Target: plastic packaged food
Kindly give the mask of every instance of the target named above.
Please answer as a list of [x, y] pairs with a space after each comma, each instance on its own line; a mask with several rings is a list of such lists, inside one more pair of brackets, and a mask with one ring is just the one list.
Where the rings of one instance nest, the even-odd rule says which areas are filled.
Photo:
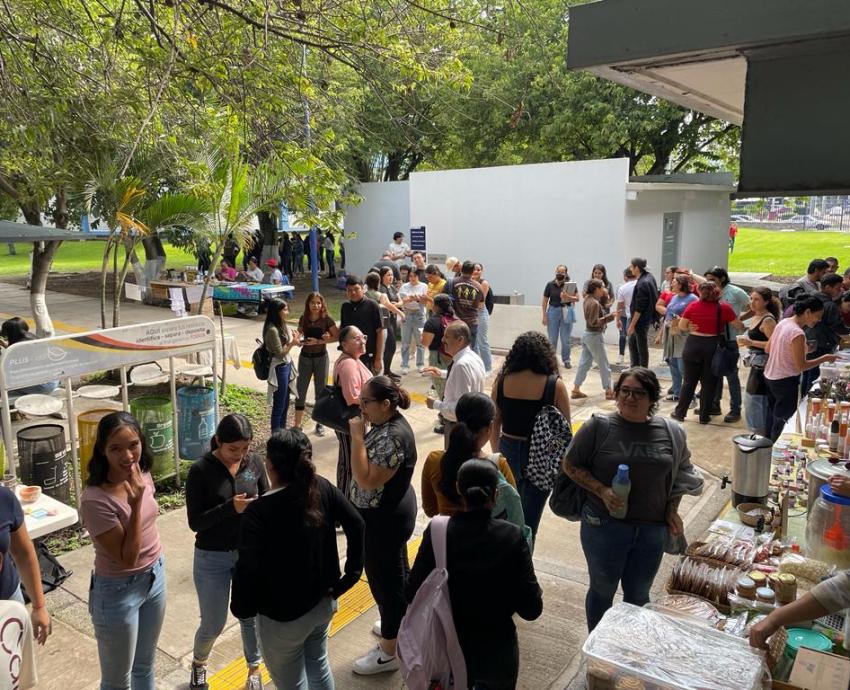
[[835, 573], [835, 567], [821, 561], [808, 558], [796, 553], [786, 553], [781, 559], [779, 565], [779, 573], [791, 573], [796, 576], [799, 589], [808, 590], [825, 578]]
[[582, 650], [587, 666], [588, 687], [594, 690], [612, 690], [623, 688], [650, 690], [758, 690], [770, 687], [769, 677], [762, 653], [751, 648], [746, 640], [661, 612], [622, 603], [611, 608], [585, 642]]
[[674, 566], [668, 584], [668, 590], [699, 596], [713, 603], [723, 606], [728, 605], [728, 593], [734, 590], [736, 581], [742, 574], [737, 568], [717, 565], [685, 556]]
[[694, 596], [675, 594], [666, 594], [654, 603], [658, 606], [677, 613], [688, 615], [708, 621], [715, 625], [721, 618], [721, 614], [714, 606], [707, 602]]

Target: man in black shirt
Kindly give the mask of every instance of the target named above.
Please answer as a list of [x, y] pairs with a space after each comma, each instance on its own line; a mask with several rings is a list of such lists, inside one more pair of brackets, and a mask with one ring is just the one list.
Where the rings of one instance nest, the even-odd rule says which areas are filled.
[[[823, 302], [824, 307], [820, 321], [813, 326], [805, 329], [807, 341], [816, 341], [815, 350], [806, 355], [806, 359], [815, 359], [823, 355], [835, 352], [841, 337], [850, 333], [843, 321], [839, 305], [836, 301], [841, 297], [843, 290], [843, 280], [841, 276], [835, 273], [827, 273], [820, 279], [820, 291], [815, 295]], [[807, 394], [813, 383], [820, 377], [820, 366], [805, 370], [802, 375], [801, 388], [803, 395]]]
[[341, 328], [351, 325], [357, 327], [366, 337], [366, 353], [361, 357], [361, 361], [376, 375], [381, 374], [384, 340], [385, 334], [383, 329], [379, 305], [373, 300], [367, 298], [360, 280], [357, 276], [350, 274], [346, 278], [346, 293], [349, 300], [341, 306]]
[[627, 332], [631, 366], [639, 366], [648, 367], [649, 358], [648, 341], [648, 330], [657, 318], [655, 306], [659, 297], [659, 293], [654, 276], [646, 270], [647, 262], [644, 258], [633, 258], [630, 264], [631, 273], [637, 279], [630, 307], [631, 317]]

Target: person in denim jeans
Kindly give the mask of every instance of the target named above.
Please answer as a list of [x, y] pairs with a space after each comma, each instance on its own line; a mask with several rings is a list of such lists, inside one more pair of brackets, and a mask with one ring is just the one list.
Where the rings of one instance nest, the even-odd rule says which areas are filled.
[[265, 322], [263, 328], [263, 342], [271, 357], [268, 381], [268, 400], [272, 404], [271, 415], [271, 432], [286, 426], [290, 399], [290, 384], [293, 377], [290, 351], [295, 347], [301, 345], [301, 333], [297, 330], [290, 329], [286, 323], [286, 318], [289, 313], [289, 307], [286, 301], [276, 298], [269, 300]]
[[102, 418], [98, 425], [96, 439], [88, 469], [87, 485], [81, 497], [80, 510], [82, 521], [94, 541], [95, 561], [90, 587], [89, 608], [97, 642], [101, 674], [100, 690], [155, 690], [154, 664], [157, 644], [165, 613], [166, 589], [164, 562], [156, 521], [158, 512], [153, 481], [150, 474], [153, 458], [137, 421], [127, 412], [114, 412]]
[[[196, 533], [193, 567], [193, 579], [199, 602], [200, 624], [195, 634], [190, 682], [190, 690], [207, 689], [206, 664], [215, 643], [225, 626], [233, 574], [238, 558], [237, 548], [242, 516], [249, 505], [269, 489], [261, 458], [249, 450], [254, 435], [249, 420], [242, 414], [230, 414], [222, 418], [211, 441], [211, 450], [191, 466], [186, 483], [186, 504], [189, 527]], [[243, 650], [248, 669], [246, 690], [262, 690], [260, 671], [261, 656], [253, 617], [240, 620]]]
[[677, 321], [689, 304], [700, 299], [692, 292], [690, 279], [688, 275], [681, 273], [676, 273], [671, 280], [669, 292], [663, 294], [659, 299], [656, 305], [656, 311], [664, 317], [662, 347], [664, 359], [668, 362], [672, 379], [671, 392], [665, 397], [666, 401], [677, 401], [681, 392], [684, 373], [682, 355], [688, 334], [672, 327], [673, 323]]
[[[591, 580], [585, 603], [588, 630], [592, 632], [612, 603], [618, 587], [622, 583], [624, 601], [640, 607], [648, 603], [650, 589], [662, 559], [668, 534], [678, 537], [684, 532], [678, 508], [682, 495], [701, 493], [702, 477], [692, 467], [684, 431], [678, 425], [655, 414], [662, 393], [654, 372], [642, 367], [634, 367], [623, 372], [615, 386], [617, 413], [601, 416], [595, 415], [578, 430], [563, 462], [563, 471], [587, 492], [581, 520], [581, 541]], [[631, 490], [626, 500], [614, 493], [610, 483], [623, 463], [629, 467]], [[626, 507], [624, 519], [615, 519], [611, 514]]]
[[[507, 460], [515, 479], [526, 523], [536, 535], [549, 492], [541, 490], [525, 477], [529, 456], [529, 442], [536, 416], [545, 404], [555, 405], [569, 423], [570, 417], [569, 395], [565, 384], [560, 378], [555, 351], [543, 334], [535, 331], [529, 331], [518, 336], [507, 356], [494, 384], [491, 395], [496, 404], [497, 413], [491, 434], [491, 447], [494, 452], [500, 452]], [[556, 377], [553, 401], [544, 400], [544, 394], [550, 377]]]
[[[491, 287], [488, 281], [482, 278], [483, 268], [483, 264], [479, 263], [475, 263], [475, 269], [472, 275], [473, 280], [477, 281], [481, 285], [484, 296], [484, 302], [478, 310], [478, 330], [474, 350], [481, 358], [485, 368], [485, 371], [488, 375], [492, 370], [492, 355], [489, 340], [489, 325], [490, 311], [492, 308], [492, 300]], [[488, 302], [491, 306], [489, 310], [487, 306]]]
[[[338, 598], [357, 583], [362, 572], [364, 559], [364, 523], [357, 511], [338, 489], [316, 473], [310, 441], [299, 428], [276, 431], [266, 444], [266, 468], [273, 488], [247, 508], [242, 519], [239, 553], [233, 584], [231, 611], [238, 619], [256, 618], [260, 642], [267, 668], [277, 688], [291, 690], [331, 690], [335, 687], [327, 652], [328, 634]], [[347, 544], [343, 576], [340, 570], [335, 524], [341, 524]]]
[[561, 361], [566, 368], [571, 368], [570, 351], [572, 327], [576, 320], [573, 304], [579, 299], [577, 294], [568, 294], [565, 283], [570, 280], [566, 265], [558, 265], [555, 270], [555, 278], [546, 285], [543, 292], [542, 309], [542, 324], [547, 327], [549, 341], [553, 349], [557, 350], [559, 337], [561, 342]]
[[607, 400], [613, 399], [613, 392], [611, 388], [611, 374], [604, 339], [604, 331], [608, 322], [616, 317], [616, 312], [606, 313], [603, 304], [608, 292], [604, 283], [598, 279], [591, 279], [586, 285], [586, 294], [584, 306], [584, 311], [586, 330], [582, 337], [582, 352], [574, 382], [574, 387], [570, 397], [574, 399], [587, 398], [586, 394], [581, 391], [581, 387], [593, 362], [597, 363], [604, 392]]
[[401, 359], [401, 374], [406, 375], [409, 371], [410, 348], [413, 343], [416, 349], [416, 365], [419, 372], [423, 371], [425, 364], [425, 349], [421, 344], [422, 331], [425, 321], [425, 305], [427, 301], [427, 285], [420, 281], [417, 270], [409, 270], [408, 275], [408, 282], [402, 285], [398, 293], [400, 299], [403, 305], [404, 319], [401, 328], [402, 336]]

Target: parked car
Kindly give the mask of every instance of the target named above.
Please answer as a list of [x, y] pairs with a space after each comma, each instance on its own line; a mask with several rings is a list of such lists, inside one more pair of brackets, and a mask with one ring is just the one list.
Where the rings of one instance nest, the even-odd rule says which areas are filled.
[[795, 223], [801, 223], [806, 227], [821, 230], [831, 227], [831, 223], [827, 220], [810, 215], [796, 215], [787, 220], [788, 222]]
[[754, 222], [757, 220], [752, 217], [748, 215], [740, 214], [735, 214], [730, 216], [731, 222], [737, 223]]

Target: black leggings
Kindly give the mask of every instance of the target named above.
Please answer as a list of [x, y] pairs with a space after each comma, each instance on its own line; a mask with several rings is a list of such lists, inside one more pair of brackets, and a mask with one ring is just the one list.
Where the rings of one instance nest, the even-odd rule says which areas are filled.
[[800, 375], [776, 380], [764, 379], [767, 385], [768, 411], [767, 427], [771, 440], [775, 442], [783, 432], [784, 427], [788, 420], [792, 418], [797, 409], [800, 390]]
[[628, 344], [630, 355], [630, 360], [631, 366], [637, 366], [648, 367], [649, 360], [648, 337], [648, 326], [636, 326], [634, 333], [628, 337]]
[[675, 411], [678, 416], [684, 417], [694, 396], [697, 381], [701, 386], [699, 416], [700, 420], [706, 422], [710, 419], [709, 414], [714, 403], [714, 391], [719, 380], [711, 373], [711, 363], [718, 344], [718, 336], [702, 336], [690, 335], [685, 342], [682, 356], [683, 362], [683, 382], [677, 406]]
[[395, 332], [395, 320], [391, 319], [389, 322], [388, 327], [384, 329], [385, 337], [383, 356], [383, 361], [384, 373], [388, 376], [392, 369], [392, 360], [397, 348]]
[[405, 495], [396, 506], [360, 510], [365, 522], [365, 570], [371, 592], [379, 608], [381, 619], [381, 638], [389, 640], [396, 639], [401, 621], [407, 609], [404, 587], [409, 571], [407, 544], [413, 533], [417, 511], [416, 496], [413, 488], [409, 486]]

